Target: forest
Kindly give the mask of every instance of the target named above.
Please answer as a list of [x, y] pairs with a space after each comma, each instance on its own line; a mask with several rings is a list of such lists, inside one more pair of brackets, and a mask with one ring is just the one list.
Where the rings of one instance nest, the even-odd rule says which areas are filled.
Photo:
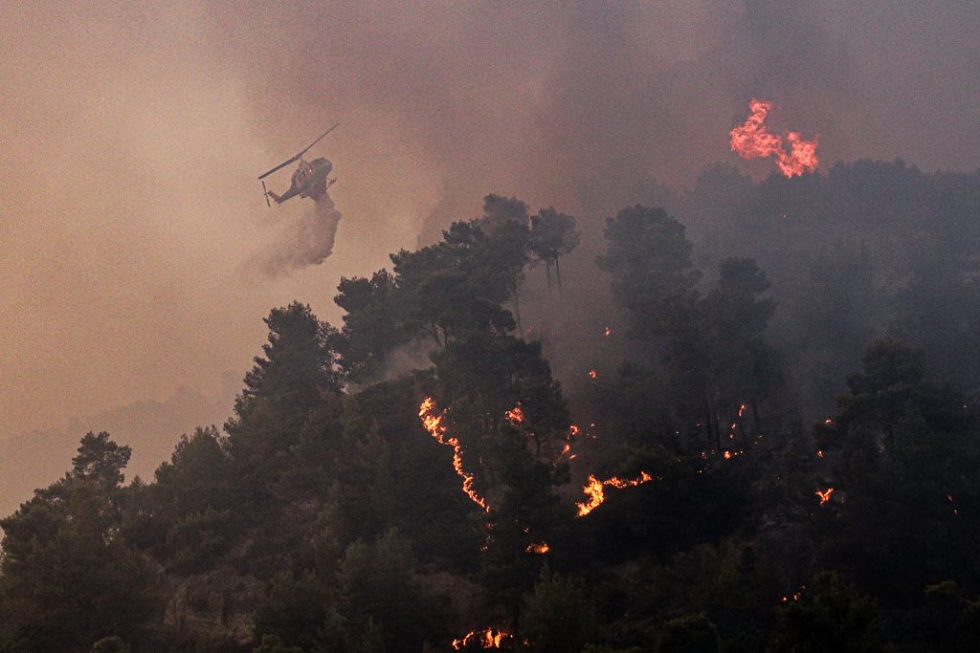
[[321, 321], [302, 300], [269, 310], [268, 332], [225, 423], [184, 434], [151, 480], [125, 477], [131, 450], [104, 432], [85, 433], [64, 475], [0, 521], [0, 651], [304, 653], [511, 650], [596, 653], [755, 651], [974, 651], [980, 635], [980, 173], [924, 173], [904, 161], [838, 164], [827, 172], [754, 181], [730, 167], [708, 168], [691, 190], [637, 189], [637, 204], [580, 217], [492, 193], [484, 199], [482, 215], [454, 222], [434, 244], [391, 254], [391, 267], [323, 289], [344, 312], [340, 325]]

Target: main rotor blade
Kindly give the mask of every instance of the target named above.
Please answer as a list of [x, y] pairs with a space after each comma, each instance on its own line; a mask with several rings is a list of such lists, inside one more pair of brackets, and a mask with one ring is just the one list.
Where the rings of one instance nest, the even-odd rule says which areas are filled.
[[275, 172], [299, 159], [301, 155], [297, 155], [285, 161], [264, 173], [257, 178], [261, 180], [267, 176]]
[[295, 158], [302, 156], [307, 151], [331, 132], [337, 127], [338, 127], [340, 123], [336, 123], [330, 128], [322, 134], [296, 156]]
[[310, 149], [323, 138], [341, 124], [337, 123], [322, 134], [309, 145], [294, 156], [283, 162], [259, 176], [258, 179], [263, 179], [267, 176], [298, 160]]

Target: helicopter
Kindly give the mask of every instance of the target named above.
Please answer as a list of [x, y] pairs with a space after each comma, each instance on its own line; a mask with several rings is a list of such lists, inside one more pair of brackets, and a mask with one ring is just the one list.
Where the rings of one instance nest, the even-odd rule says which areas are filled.
[[[269, 170], [258, 177], [261, 181], [267, 205], [271, 207], [270, 197], [278, 204], [298, 195], [302, 197], [310, 197], [316, 200], [323, 196], [331, 185], [336, 182], [336, 178], [331, 179], [327, 178], [332, 170], [332, 163], [326, 158], [317, 158], [307, 163], [302, 157], [305, 153], [336, 128], [341, 123], [336, 123], [297, 154]], [[266, 188], [264, 178], [297, 160], [300, 164], [292, 176], [290, 187], [282, 195], [278, 195]]]

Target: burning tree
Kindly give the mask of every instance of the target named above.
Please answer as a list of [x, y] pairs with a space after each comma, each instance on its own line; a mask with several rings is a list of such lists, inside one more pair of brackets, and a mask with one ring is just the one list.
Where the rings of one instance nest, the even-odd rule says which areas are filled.
[[[550, 368], [541, 356], [540, 346], [511, 337], [474, 333], [433, 356], [436, 367], [435, 398], [446, 408], [441, 421], [455, 442], [454, 451], [462, 452], [464, 473], [474, 479], [467, 484], [486, 498], [488, 517], [493, 525], [493, 552], [504, 550], [523, 554], [531, 544], [548, 539], [560, 520], [560, 509], [553, 488], [567, 480], [567, 463], [557, 461], [570, 425], [567, 409], [558, 384], [551, 377]], [[520, 405], [520, 421], [514, 418], [513, 407]]]

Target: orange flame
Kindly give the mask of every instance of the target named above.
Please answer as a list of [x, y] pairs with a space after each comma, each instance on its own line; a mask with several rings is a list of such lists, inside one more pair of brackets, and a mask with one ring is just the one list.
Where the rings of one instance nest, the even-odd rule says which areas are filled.
[[439, 443], [453, 448], [453, 466], [458, 476], [463, 479], [462, 488], [472, 501], [481, 507], [486, 513], [491, 510], [484, 499], [477, 494], [473, 488], [474, 476], [464, 471], [462, 460], [462, 449], [456, 437], [446, 437], [446, 428], [442, 423], [444, 412], [440, 415], [435, 414], [434, 400], [430, 397], [426, 397], [420, 406], [418, 414], [428, 432]]
[[604, 493], [604, 486], [608, 485], [618, 489], [623, 489], [627, 487], [636, 486], [653, 480], [652, 476], [643, 470], [638, 478], [625, 480], [614, 477], [602, 482], [593, 475], [588, 476], [588, 485], [583, 487], [583, 491], [590, 499], [586, 502], [580, 502], [576, 503], [579, 517], [584, 517], [604, 502], [605, 498]]
[[729, 440], [735, 440], [736, 430], [744, 415], [747, 408], [747, 404], [743, 403], [739, 407], [736, 418], [732, 423], [730, 427]]
[[798, 591], [789, 596], [784, 595], [782, 598], [782, 603], [788, 603], [791, 598], [795, 602], [799, 602], [803, 597], [803, 595], [806, 589], [806, 585], [801, 585]]
[[732, 129], [730, 133], [731, 150], [746, 159], [774, 157], [777, 166], [785, 177], [792, 177], [816, 170], [819, 162], [816, 152], [818, 143], [816, 139], [810, 141], [804, 140], [799, 132], [788, 132], [785, 137], [769, 132], [764, 123], [766, 117], [772, 106], [772, 102], [753, 98], [750, 102], [751, 114], [743, 124]]
[[823, 505], [829, 502], [834, 492], [834, 487], [829, 487], [828, 489], [822, 492], [818, 490], [814, 493], [820, 498], [820, 504], [818, 505]]
[[572, 440], [576, 438], [580, 433], [580, 429], [576, 424], [570, 425], [564, 442], [561, 449], [557, 455], [554, 463], [557, 464], [567, 455], [570, 460], [575, 459], [577, 454], [570, 454]]
[[505, 412], [505, 415], [512, 424], [512, 425], [516, 426], [524, 421], [525, 417], [519, 402], [514, 408]]
[[452, 645], [455, 650], [460, 650], [472, 643], [479, 643], [483, 649], [501, 648], [502, 641], [508, 639], [512, 639], [514, 635], [498, 629], [495, 635], [492, 628], [488, 628], [484, 631], [471, 631], [462, 638], [453, 640]]
[[540, 554], [547, 554], [550, 550], [550, 545], [545, 542], [540, 542], [536, 543], [532, 543], [527, 546], [525, 550], [527, 553]]

